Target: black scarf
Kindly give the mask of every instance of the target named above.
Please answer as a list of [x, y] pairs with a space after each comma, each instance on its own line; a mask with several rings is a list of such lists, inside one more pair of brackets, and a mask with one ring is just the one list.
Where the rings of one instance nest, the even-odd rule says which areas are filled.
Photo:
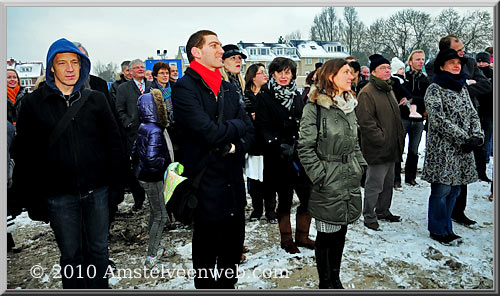
[[293, 103], [293, 100], [297, 93], [296, 90], [296, 85], [295, 80], [292, 79], [290, 83], [286, 86], [282, 86], [277, 83], [274, 78], [271, 78], [268, 83], [268, 85], [269, 89], [274, 91], [275, 97], [281, 104], [289, 110], [290, 110]]
[[456, 92], [460, 92], [464, 86], [465, 83], [467, 78], [468, 77], [466, 73], [453, 74], [447, 71], [441, 71], [436, 74], [435, 74], [433, 78], [433, 82], [444, 88], [452, 90]]

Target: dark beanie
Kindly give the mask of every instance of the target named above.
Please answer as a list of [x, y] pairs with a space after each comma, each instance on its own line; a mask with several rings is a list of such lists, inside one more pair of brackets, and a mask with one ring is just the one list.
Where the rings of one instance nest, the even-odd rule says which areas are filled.
[[319, 69], [323, 64], [324, 63], [319, 62], [315, 64], [315, 70]]
[[489, 65], [490, 61], [490, 54], [488, 52], [485, 51], [477, 53], [476, 57], [476, 61], [479, 62], [487, 62]]
[[370, 72], [374, 71], [378, 66], [382, 64], [386, 64], [390, 65], [391, 64], [390, 61], [383, 57], [382, 55], [378, 54], [374, 54], [370, 56], [369, 57], [370, 61], [370, 65], [369, 66]]
[[223, 60], [232, 56], [236, 55], [240, 55], [242, 59], [246, 59], [247, 57], [239, 48], [237, 45], [232, 44], [228, 44], [222, 47], [224, 51], [223, 56], [222, 55]]
[[439, 68], [444, 65], [446, 61], [458, 58], [461, 62], [462, 66], [466, 63], [466, 58], [462, 57], [459, 56], [456, 50], [449, 48], [448, 49], [444, 49], [440, 51], [438, 53], [434, 63], [434, 72], [437, 73], [443, 71]]

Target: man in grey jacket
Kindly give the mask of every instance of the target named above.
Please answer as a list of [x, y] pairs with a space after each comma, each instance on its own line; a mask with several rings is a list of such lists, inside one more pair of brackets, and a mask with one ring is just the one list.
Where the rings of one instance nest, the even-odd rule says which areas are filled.
[[397, 101], [390, 83], [391, 71], [390, 62], [379, 54], [369, 56], [371, 76], [368, 83], [360, 92], [358, 98], [359, 103], [356, 112], [361, 133], [361, 149], [364, 157], [368, 164], [366, 175], [364, 205], [363, 210], [364, 224], [368, 229], [378, 230], [379, 226], [377, 219], [387, 220], [391, 222], [400, 222], [400, 217], [392, 214], [389, 209], [392, 202], [395, 162], [401, 162], [404, 145], [404, 133]]
[[[116, 96], [116, 107], [120, 121], [126, 133], [127, 139], [127, 152], [130, 157], [131, 154], [131, 150], [136, 137], [138, 128], [140, 124], [137, 107], [137, 101], [140, 95], [149, 92], [152, 83], [145, 79], [145, 65], [143, 61], [139, 59], [135, 59], [130, 62], [130, 70], [132, 73], [132, 79], [126, 82], [121, 84], [118, 88]], [[132, 172], [135, 171], [136, 165], [133, 165], [132, 170], [129, 175], [128, 182], [129, 186], [134, 198], [134, 210], [140, 210], [145, 199], [145, 193]]]

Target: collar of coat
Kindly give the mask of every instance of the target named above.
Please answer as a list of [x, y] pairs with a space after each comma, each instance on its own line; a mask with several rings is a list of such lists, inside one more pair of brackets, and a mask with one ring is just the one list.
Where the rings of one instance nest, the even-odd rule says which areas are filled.
[[[348, 101], [342, 101], [344, 102], [341, 107], [337, 104], [340, 102], [333, 101], [335, 100], [331, 97], [323, 93], [321, 93], [315, 96], [310, 96], [309, 101], [313, 103], [315, 103], [327, 109], [330, 109], [332, 105], [341, 110], [348, 113], [353, 110], [356, 106], [357, 102], [351, 94], [348, 94], [350, 97]], [[314, 92], [315, 88], [316, 87], [312, 86], [310, 92]]]

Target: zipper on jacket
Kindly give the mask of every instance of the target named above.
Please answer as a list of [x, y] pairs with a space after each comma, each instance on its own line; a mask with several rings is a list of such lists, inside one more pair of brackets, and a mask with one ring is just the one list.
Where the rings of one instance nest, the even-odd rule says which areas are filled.
[[327, 136], [327, 119], [325, 118], [323, 118], [323, 138], [325, 138], [326, 140]]

